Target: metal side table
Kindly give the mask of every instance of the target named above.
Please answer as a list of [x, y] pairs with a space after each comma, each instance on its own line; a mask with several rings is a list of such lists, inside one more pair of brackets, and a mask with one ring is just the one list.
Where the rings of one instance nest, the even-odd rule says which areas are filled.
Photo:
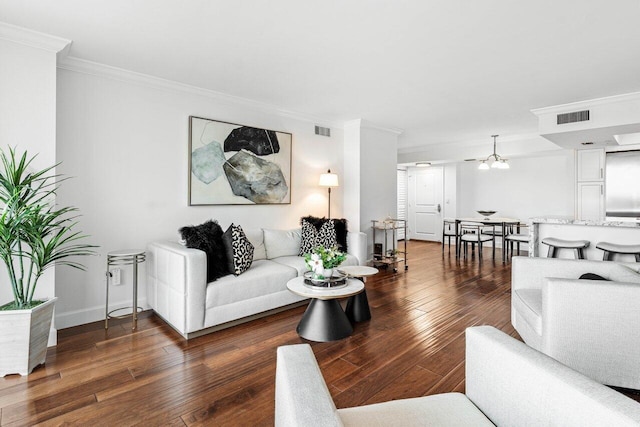
[[[106, 287], [105, 322], [105, 329], [108, 329], [108, 320], [111, 318], [124, 318], [130, 315], [132, 318], [132, 330], [136, 330], [137, 326], [137, 315], [143, 309], [137, 306], [138, 300], [138, 265], [146, 260], [146, 254], [144, 250], [120, 250], [107, 253]], [[117, 267], [132, 265], [133, 271], [132, 278], [133, 298], [131, 307], [123, 307], [109, 311], [109, 301], [110, 267]], [[117, 311], [130, 309], [132, 314], [112, 315]]]

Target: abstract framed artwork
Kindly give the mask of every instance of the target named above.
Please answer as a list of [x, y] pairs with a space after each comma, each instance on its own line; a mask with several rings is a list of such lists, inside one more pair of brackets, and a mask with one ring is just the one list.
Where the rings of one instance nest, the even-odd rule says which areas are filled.
[[291, 204], [291, 178], [292, 134], [191, 116], [189, 122], [189, 205], [284, 204]]

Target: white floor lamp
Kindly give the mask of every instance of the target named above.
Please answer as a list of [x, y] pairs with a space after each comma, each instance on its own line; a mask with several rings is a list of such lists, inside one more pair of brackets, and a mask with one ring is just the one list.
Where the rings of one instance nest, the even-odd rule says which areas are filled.
[[339, 183], [337, 174], [331, 172], [330, 168], [327, 173], [320, 174], [319, 186], [328, 187], [328, 218], [330, 218], [331, 190], [332, 187], [338, 187]]

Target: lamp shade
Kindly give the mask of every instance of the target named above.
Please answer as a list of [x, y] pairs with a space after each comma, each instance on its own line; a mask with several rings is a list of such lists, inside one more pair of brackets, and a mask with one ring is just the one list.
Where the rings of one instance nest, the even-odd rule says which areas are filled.
[[338, 187], [339, 185], [338, 175], [328, 170], [328, 172], [320, 175], [319, 184], [319, 186], [328, 187]]

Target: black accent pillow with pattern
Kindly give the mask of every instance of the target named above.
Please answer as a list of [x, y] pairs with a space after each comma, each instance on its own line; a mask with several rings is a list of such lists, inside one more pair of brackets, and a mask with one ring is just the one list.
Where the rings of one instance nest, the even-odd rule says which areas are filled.
[[[335, 218], [329, 219], [322, 217], [307, 216], [301, 218], [300, 224], [303, 225], [303, 220], [311, 224], [319, 231], [325, 222], [332, 221], [336, 234], [336, 240], [338, 249], [342, 252], [347, 252], [347, 242], [348, 224], [346, 219], [342, 218], [343, 219]], [[304, 235], [303, 237], [303, 243], [304, 241]]]
[[302, 221], [301, 238], [301, 246], [299, 254], [301, 256], [312, 252], [316, 248], [320, 246], [327, 248], [332, 248], [337, 246], [336, 231], [332, 220], [327, 221], [318, 229], [311, 223], [303, 219]]
[[233, 222], [224, 233], [222, 237], [228, 261], [227, 266], [228, 272], [237, 276], [249, 269], [252, 264], [254, 252], [254, 247], [248, 239], [240, 225], [234, 225]]

